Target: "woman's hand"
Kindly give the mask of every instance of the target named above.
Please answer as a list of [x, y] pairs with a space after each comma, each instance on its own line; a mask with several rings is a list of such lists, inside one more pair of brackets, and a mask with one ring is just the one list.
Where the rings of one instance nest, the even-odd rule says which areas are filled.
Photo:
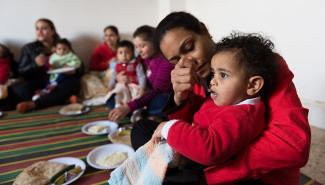
[[171, 72], [171, 80], [173, 85], [174, 95], [174, 100], [177, 105], [181, 104], [182, 102], [188, 98], [189, 92], [191, 92], [195, 83], [199, 81], [199, 78], [196, 71], [197, 67], [197, 66], [196, 62], [190, 59], [185, 58], [181, 58], [177, 63], [174, 68]]
[[161, 122], [163, 123], [160, 123], [154, 132], [151, 139], [155, 144], [158, 144], [162, 139], [162, 134], [161, 134], [163, 126], [167, 123], [165, 122]]
[[37, 66], [41, 66], [40, 67], [45, 65], [47, 62], [48, 57], [47, 57], [43, 54], [39, 54], [37, 57], [36, 55], [35, 62], [37, 65]]
[[121, 72], [116, 75], [116, 79], [118, 83], [123, 83], [123, 84], [127, 83], [128, 80], [126, 74], [125, 76], [125, 71], [123, 71]]
[[108, 120], [112, 121], [116, 121], [120, 119], [125, 117], [130, 111], [129, 107], [127, 106], [129, 105], [123, 105], [119, 107], [112, 110], [108, 113]]

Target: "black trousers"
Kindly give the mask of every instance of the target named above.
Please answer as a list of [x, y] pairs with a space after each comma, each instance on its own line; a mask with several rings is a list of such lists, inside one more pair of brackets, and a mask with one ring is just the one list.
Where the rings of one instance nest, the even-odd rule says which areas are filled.
[[[6, 111], [9, 110], [14, 110], [19, 102], [26, 101], [31, 101], [32, 96], [34, 95], [36, 90], [43, 89], [48, 84], [48, 79], [44, 77], [36, 80], [25, 80], [18, 82], [14, 84], [8, 88], [8, 96], [5, 100], [0, 100], [0, 110]], [[80, 90], [80, 77], [69, 77], [59, 83], [54, 90], [47, 94], [41, 97], [35, 101], [35, 108], [38, 109], [48, 107], [50, 106], [63, 104], [67, 102], [68, 98], [72, 95], [78, 95]]]
[[140, 147], [146, 143], [150, 140], [152, 135], [159, 124], [159, 122], [152, 121], [152, 120], [143, 119], [138, 122], [134, 124], [134, 125], [131, 132], [131, 141], [132, 147], [136, 150]]
[[26, 101], [30, 101], [32, 97], [37, 89], [41, 89], [45, 87], [49, 78], [46, 76], [41, 76], [37, 79], [27, 79], [19, 81], [15, 83], [8, 87], [8, 97], [5, 99], [0, 101], [0, 109], [5, 111], [10, 110], [14, 110], [19, 102]]
[[71, 95], [78, 95], [80, 90], [80, 78], [76, 77], [69, 77], [60, 82], [55, 88], [54, 90], [49, 93], [42, 96], [38, 99], [35, 102], [36, 109], [44, 108], [49, 106], [58, 105], [66, 103]]

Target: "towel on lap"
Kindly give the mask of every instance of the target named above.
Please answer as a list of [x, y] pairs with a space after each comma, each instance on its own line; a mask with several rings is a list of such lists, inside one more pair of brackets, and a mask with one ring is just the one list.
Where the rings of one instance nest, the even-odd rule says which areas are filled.
[[169, 163], [175, 159], [176, 155], [170, 146], [166, 143], [158, 144], [154, 144], [151, 140], [143, 146], [138, 149], [133, 156], [129, 157], [126, 161], [113, 171], [111, 172], [111, 176], [108, 182], [111, 185], [162, 185], [167, 169]]

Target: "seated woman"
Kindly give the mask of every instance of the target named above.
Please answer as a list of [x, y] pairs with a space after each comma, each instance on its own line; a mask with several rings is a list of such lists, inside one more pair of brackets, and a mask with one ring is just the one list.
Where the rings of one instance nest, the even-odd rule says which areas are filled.
[[36, 41], [27, 44], [22, 48], [21, 55], [18, 65], [18, 70], [19, 76], [22, 80], [9, 87], [8, 92], [8, 97], [14, 105], [17, 103], [16, 110], [20, 112], [26, 112], [32, 110], [65, 103], [71, 95], [78, 94], [80, 87], [80, 76], [83, 70], [82, 66], [73, 74], [69, 75], [69, 78], [57, 86], [56, 89], [34, 101], [31, 101], [32, 97], [37, 89], [43, 89], [47, 84], [49, 76], [47, 73], [49, 56], [54, 52], [54, 47], [56, 42], [59, 38], [54, 25], [52, 21], [48, 19], [42, 18], [37, 20], [35, 25], [36, 29]]
[[45, 88], [41, 90], [37, 90], [36, 94], [33, 96], [32, 100], [34, 101], [42, 96], [46, 94], [48, 94], [52, 91], [60, 84], [70, 77], [70, 74], [74, 74], [76, 69], [80, 68], [81, 64], [81, 60], [79, 58], [74, 52], [71, 45], [70, 41], [66, 39], [59, 39], [56, 44], [55, 49], [55, 53], [54, 53], [50, 56], [49, 63], [49, 69], [52, 70], [62, 69], [66, 67], [70, 67], [71, 71], [60, 73], [54, 73], [50, 74], [49, 82]]
[[104, 42], [95, 48], [91, 56], [89, 67], [90, 72], [82, 77], [82, 89], [83, 95], [85, 99], [89, 99], [98, 96], [104, 96], [108, 91], [108, 86], [110, 75], [110, 71], [107, 70], [110, 68], [110, 63], [115, 59], [116, 53], [117, 45], [120, 39], [118, 28], [112, 25], [110, 25], [104, 28]]
[[[293, 76], [282, 57], [277, 55], [278, 67], [278, 79], [275, 83], [275, 87], [267, 104], [267, 126], [260, 137], [255, 140], [251, 145], [243, 150], [233, 159], [215, 168], [208, 168], [204, 169], [206, 180], [208, 184], [227, 184], [236, 183], [248, 180], [258, 180], [258, 183], [275, 184], [299, 184], [299, 168], [306, 164], [308, 158], [310, 142], [310, 130], [307, 117], [308, 112], [301, 104], [294, 85], [292, 81]], [[168, 104], [174, 109], [170, 110], [170, 119], [178, 119], [180, 115], [187, 115], [191, 117], [188, 104], [191, 102], [189, 98], [192, 93], [197, 94], [203, 97], [207, 97], [207, 82], [210, 71], [209, 63], [216, 49], [215, 45], [205, 25], [196, 18], [190, 14], [185, 12], [174, 12], [165, 17], [159, 24], [157, 28], [157, 35], [161, 51], [169, 61], [177, 64], [171, 75], [174, 92], [173, 103]], [[134, 125], [131, 136], [133, 146], [138, 147], [148, 141], [159, 123], [149, 122], [142, 122]], [[175, 131], [178, 127], [174, 125], [169, 129]], [[184, 60], [185, 66], [180, 65], [179, 60]], [[196, 83], [198, 88], [193, 88]], [[287, 179], [293, 180], [288, 183]], [[197, 109], [201, 106], [197, 104]]]
[[[124, 117], [129, 113], [137, 109], [147, 107], [146, 111], [149, 116], [162, 116], [162, 110], [168, 97], [172, 90], [170, 78], [170, 72], [174, 67], [174, 65], [168, 62], [161, 54], [157, 48], [154, 41], [155, 28], [145, 25], [137, 28], [133, 35], [135, 47], [143, 61], [143, 65], [146, 71], [147, 81], [147, 89], [142, 96], [119, 107], [115, 108], [108, 113], [108, 119], [114, 121], [115, 121]], [[118, 79], [120, 74], [122, 78], [127, 76], [122, 73], [116, 74]]]

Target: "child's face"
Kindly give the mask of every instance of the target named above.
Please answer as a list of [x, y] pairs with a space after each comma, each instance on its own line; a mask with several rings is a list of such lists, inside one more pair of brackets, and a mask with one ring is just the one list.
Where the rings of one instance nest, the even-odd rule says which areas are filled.
[[215, 104], [219, 106], [230, 105], [236, 104], [242, 101], [247, 98], [248, 81], [245, 76], [244, 70], [239, 63], [236, 57], [236, 52], [224, 51], [226, 52], [221, 52], [214, 55], [211, 62], [211, 66], [212, 78], [210, 82], [211, 97]]
[[62, 56], [68, 53], [69, 51], [69, 47], [63, 44], [57, 44], [56, 49], [56, 53], [61, 56]]
[[117, 59], [118, 61], [123, 63], [127, 63], [132, 60], [133, 56], [133, 52], [130, 48], [126, 47], [119, 47], [117, 50]]
[[148, 41], [143, 40], [142, 38], [137, 36], [133, 40], [135, 48], [139, 53], [141, 57], [141, 58], [145, 59], [149, 58], [153, 56], [155, 52], [155, 50], [152, 43]]
[[118, 42], [119, 36], [115, 34], [116, 33], [111, 30], [112, 29], [107, 29], [104, 33], [104, 40], [107, 45], [112, 48], [115, 48]]

